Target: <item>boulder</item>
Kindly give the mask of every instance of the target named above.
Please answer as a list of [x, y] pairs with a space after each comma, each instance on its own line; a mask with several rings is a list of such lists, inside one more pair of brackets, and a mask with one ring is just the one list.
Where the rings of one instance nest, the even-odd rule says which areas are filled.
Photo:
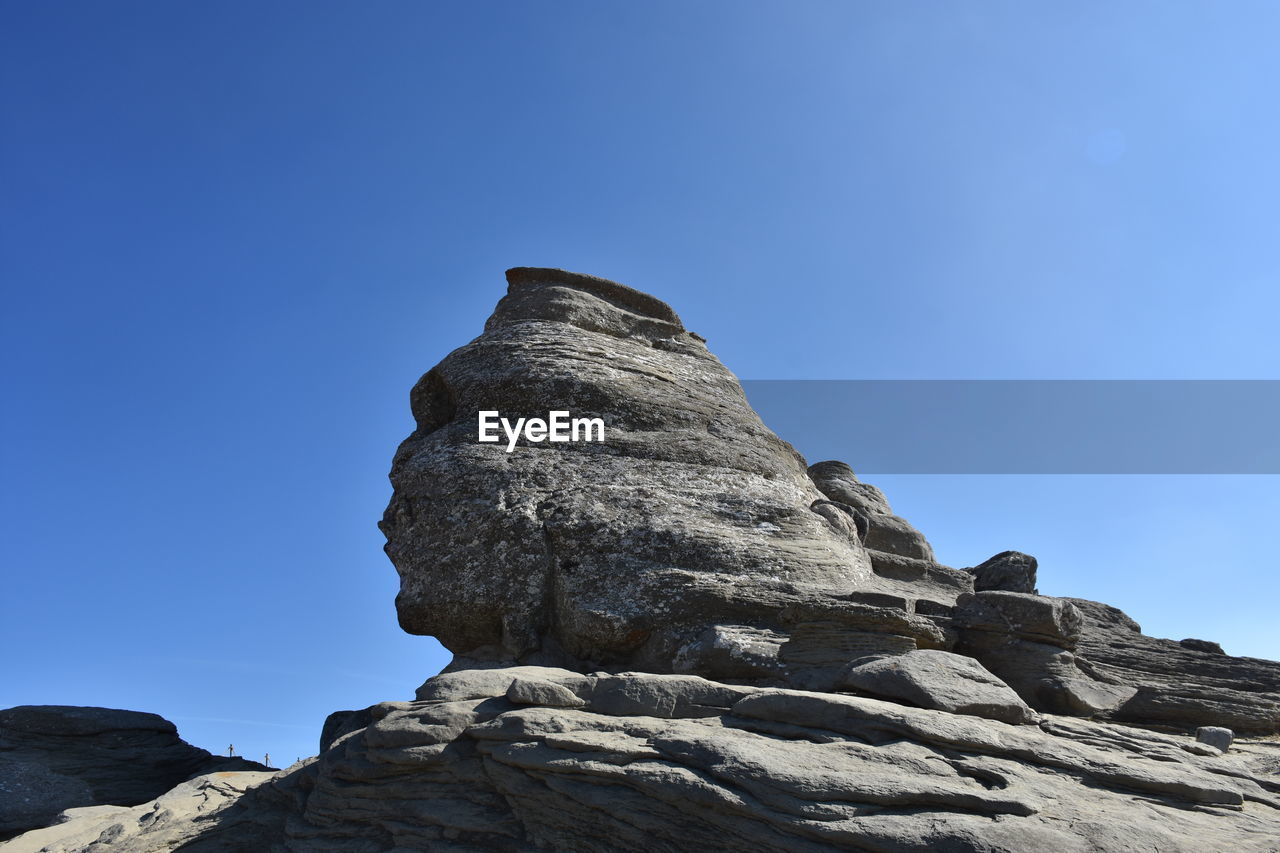
[[1016, 724], [1036, 722], [1039, 718], [1011, 688], [972, 658], [938, 650], [915, 650], [901, 655], [856, 662], [843, 673], [836, 687], [888, 700], [901, 701], [919, 707], [975, 716]]
[[1218, 655], [1225, 655], [1226, 653], [1220, 644], [1216, 642], [1192, 638], [1187, 638], [1179, 641], [1179, 645], [1192, 650]]
[[1133, 696], [1136, 688], [1100, 675], [1085, 658], [1073, 652], [1079, 640], [1083, 616], [1070, 600], [990, 589], [961, 600], [954, 611], [953, 622], [959, 636], [956, 651], [973, 657], [1007, 684], [1032, 707], [1044, 712], [1088, 716], [1115, 709]]
[[974, 591], [1005, 591], [1017, 593], [1036, 593], [1037, 562], [1035, 557], [1021, 552], [1013, 551], [1005, 551], [995, 555], [977, 566], [966, 570], [974, 576]]
[[1078, 640], [1083, 616], [1069, 600], [1023, 593], [993, 590], [980, 592], [960, 602], [954, 614], [954, 625], [970, 633], [986, 633], [1053, 645], [1069, 650], [1074, 648]]
[[775, 630], [739, 625], [711, 625], [677, 652], [673, 668], [676, 672], [687, 674], [699, 673], [707, 677], [722, 680], [783, 681], [785, 666], [780, 659], [780, 648], [791, 639], [788, 635]]
[[1211, 726], [1197, 728], [1195, 733], [1196, 741], [1211, 746], [1225, 753], [1230, 749], [1234, 738], [1234, 733], [1230, 728]]

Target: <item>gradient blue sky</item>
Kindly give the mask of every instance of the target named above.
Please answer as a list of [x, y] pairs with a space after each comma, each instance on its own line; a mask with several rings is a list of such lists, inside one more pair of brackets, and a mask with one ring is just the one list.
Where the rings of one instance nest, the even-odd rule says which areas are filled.
[[[411, 429], [406, 393], [420, 373], [479, 332], [513, 265], [559, 266], [614, 278], [664, 297], [742, 378], [1278, 378], [1280, 114], [1275, 108], [1280, 10], [1274, 3], [428, 2], [4, 2], [0, 3], [0, 246], [4, 388], [0, 704], [96, 704], [161, 712], [198, 745], [287, 761], [312, 752], [325, 713], [407, 696], [445, 661], [435, 641], [403, 635], [394, 622], [396, 580], [375, 525], [390, 492], [385, 476], [395, 444]], [[1042, 590], [1115, 602], [1159, 636], [1217, 638], [1233, 653], [1280, 657], [1273, 537], [1280, 497], [1277, 477], [1014, 477], [879, 476], [895, 508], [927, 532], [945, 563], [966, 566], [1008, 547], [1040, 557]]]

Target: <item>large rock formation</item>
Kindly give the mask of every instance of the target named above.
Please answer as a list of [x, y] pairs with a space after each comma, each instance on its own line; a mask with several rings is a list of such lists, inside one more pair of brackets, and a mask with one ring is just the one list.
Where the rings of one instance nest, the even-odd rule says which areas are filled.
[[239, 758], [219, 758], [180, 739], [174, 724], [155, 714], [93, 707], [61, 706], [20, 706], [0, 711], [0, 839], [50, 822], [64, 809], [106, 805], [135, 806], [151, 800], [193, 776], [220, 770], [267, 770], [262, 765]]
[[388, 702], [371, 708], [367, 725], [340, 736], [319, 758], [276, 775], [223, 773], [194, 779], [144, 807], [73, 810], [64, 823], [17, 838], [3, 853], [283, 851], [505, 851], [777, 851], [1085, 851], [1274, 851], [1280, 836], [1280, 787], [1276, 775], [1277, 750], [1255, 742], [1227, 753], [1188, 738], [1063, 717], [1022, 726], [849, 695], [727, 685], [691, 676], [632, 673], [589, 675], [538, 666], [445, 673], [426, 682], [415, 702]]
[[[1226, 656], [1209, 641], [1156, 641], [1113, 607], [1035, 594], [1036, 561], [1007, 551], [966, 572], [939, 565], [929, 542], [842, 462], [806, 462], [758, 420], [732, 376], [664, 303], [618, 284], [563, 271], [525, 268], [509, 271], [510, 289], [481, 334], [425, 375], [410, 395], [417, 427], [395, 455], [391, 476], [395, 491], [381, 526], [402, 584], [396, 608], [406, 631], [436, 636], [456, 655], [450, 667], [421, 686], [414, 700], [334, 713], [322, 728], [320, 757], [275, 775], [205, 775], [135, 809], [71, 811], [60, 824], [19, 837], [3, 853], [75, 851], [473, 851], [1125, 851], [1280, 851], [1280, 741], [1234, 734], [1274, 735], [1280, 722], [1280, 664]], [[604, 422], [604, 442], [477, 441], [479, 412], [544, 419], [552, 409]]]
[[[967, 574], [935, 566], [928, 544], [869, 487], [855, 494], [838, 478], [812, 480], [800, 455], [760, 423], [736, 380], [664, 303], [621, 285], [564, 271], [520, 268], [508, 272], [510, 288], [480, 337], [452, 353], [420, 380], [410, 397], [417, 428], [395, 455], [391, 477], [396, 491], [382, 523], [389, 555], [401, 575], [398, 614], [405, 630], [435, 636], [454, 653], [470, 659], [639, 668], [660, 673], [693, 667], [716, 630], [793, 638], [780, 656], [801, 668], [839, 667], [853, 654], [948, 645], [943, 626], [916, 614], [918, 600], [930, 614], [943, 612], [973, 586]], [[505, 417], [546, 417], [552, 408], [605, 422], [606, 442], [520, 444], [516, 451], [477, 441], [478, 412], [495, 409]], [[904, 564], [881, 572], [869, 554], [882, 552]], [[829, 661], [816, 652], [834, 648], [840, 652]]]

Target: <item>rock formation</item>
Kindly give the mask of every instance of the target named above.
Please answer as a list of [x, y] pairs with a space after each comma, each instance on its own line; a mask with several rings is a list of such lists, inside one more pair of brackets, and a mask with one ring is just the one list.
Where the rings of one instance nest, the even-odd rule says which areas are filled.
[[[63, 823], [16, 838], [4, 852], [89, 850], [451, 851], [1128, 851], [1280, 851], [1280, 745], [1280, 663], [1229, 657], [1207, 640], [1153, 640], [1114, 607], [1036, 594], [1036, 559], [1008, 550], [967, 571], [940, 566], [928, 541], [843, 462], [807, 463], [759, 421], [734, 378], [664, 302], [613, 282], [558, 270], [519, 268], [481, 336], [450, 354], [418, 382], [410, 397], [416, 427], [394, 456], [394, 494], [381, 525], [401, 583], [396, 609], [405, 631], [436, 636], [454, 655], [454, 663], [420, 687], [414, 700], [334, 713], [323, 727], [319, 757], [271, 776], [249, 773], [203, 776], [135, 809], [71, 811]], [[604, 442], [550, 442], [527, 434], [514, 449], [477, 440], [479, 412], [544, 419], [554, 409], [604, 422]]]
[[219, 758], [180, 739], [174, 724], [154, 714], [92, 707], [52, 706], [21, 706], [0, 711], [0, 838], [49, 824], [64, 809], [106, 805], [135, 806], [150, 801], [191, 777], [216, 771], [267, 770], [261, 765], [241, 758]]

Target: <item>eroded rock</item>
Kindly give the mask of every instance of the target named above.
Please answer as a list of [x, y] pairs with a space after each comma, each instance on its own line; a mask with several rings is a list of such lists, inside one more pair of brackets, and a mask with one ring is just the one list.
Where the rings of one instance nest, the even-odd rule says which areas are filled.
[[974, 591], [1005, 591], [1019, 593], [1036, 593], [1037, 560], [1032, 556], [1018, 551], [1006, 551], [995, 555], [982, 563], [968, 570], [974, 577]]
[[18, 706], [0, 711], [0, 838], [48, 824], [64, 809], [103, 805], [133, 806], [151, 800], [192, 776], [216, 770], [266, 770], [262, 765], [242, 759], [217, 757], [180, 739], [174, 724], [157, 715], [143, 712], [80, 706]]
[[[935, 566], [908, 582], [874, 573], [867, 548], [930, 562], [933, 554], [921, 535], [888, 511], [866, 514], [817, 488], [799, 454], [760, 423], [735, 379], [663, 302], [613, 282], [559, 270], [520, 268], [508, 272], [509, 289], [479, 338], [455, 351], [424, 376], [410, 396], [417, 428], [396, 454], [391, 476], [395, 492], [382, 523], [389, 555], [401, 574], [398, 614], [406, 631], [432, 635], [460, 656], [504, 662], [563, 664], [583, 669], [633, 667], [665, 673], [689, 664], [689, 646], [718, 624], [789, 633], [780, 614], [787, 608], [821, 602], [836, 612], [848, 594], [874, 592], [951, 604], [968, 583], [966, 574]], [[552, 405], [578, 416], [603, 418], [608, 438], [602, 443], [523, 444], [514, 450], [477, 441], [478, 411], [497, 410], [506, 418], [544, 416]], [[862, 489], [861, 507], [877, 509], [873, 490]]]
[[1039, 718], [1011, 688], [984, 668], [975, 659], [938, 650], [918, 650], [896, 656], [855, 663], [841, 675], [837, 685], [839, 689], [854, 690], [873, 697], [905, 702], [918, 707], [976, 716], [1014, 724], [1035, 723]]

